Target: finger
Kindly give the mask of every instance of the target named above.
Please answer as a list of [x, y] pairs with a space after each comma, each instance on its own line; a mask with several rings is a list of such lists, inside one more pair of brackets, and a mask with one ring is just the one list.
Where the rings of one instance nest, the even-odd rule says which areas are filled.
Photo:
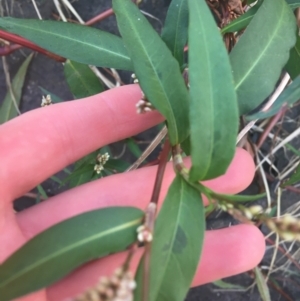
[[[17, 215], [17, 220], [24, 235], [29, 238], [51, 226], [61, 221], [86, 211], [109, 206], [133, 206], [144, 210], [149, 202], [154, 183], [157, 167], [147, 167], [132, 172], [114, 175], [103, 179], [86, 184], [63, 193], [22, 212]], [[252, 159], [248, 153], [242, 149], [238, 148], [232, 162], [225, 175], [205, 183], [212, 189], [220, 193], [237, 193], [245, 189], [252, 181], [255, 167]], [[174, 177], [174, 171], [170, 162], [166, 169], [160, 196], [159, 204], [161, 204]]]
[[[265, 248], [265, 243], [264, 238], [260, 231], [254, 226], [248, 225], [240, 225], [228, 228], [206, 232], [205, 237], [202, 257], [193, 282], [193, 286], [195, 286], [247, 271], [256, 266], [261, 260], [263, 256]], [[127, 253], [123, 252], [92, 262], [77, 270], [62, 281], [47, 289], [48, 301], [62, 301], [71, 296], [75, 296], [96, 284], [101, 276], [110, 276], [117, 267], [120, 267], [125, 260]], [[130, 270], [135, 271], [138, 265], [139, 260], [142, 254], [140, 249], [133, 259]]]
[[6, 158], [1, 162], [0, 177], [0, 198], [10, 201], [28, 191], [47, 178], [71, 163], [100, 147], [136, 134], [149, 128], [162, 121], [161, 115], [157, 112], [153, 112], [143, 115], [136, 114], [135, 105], [141, 97], [141, 91], [137, 85], [130, 85], [110, 90], [88, 98], [70, 102], [66, 102], [31, 111], [6, 123], [0, 127], [0, 158]]

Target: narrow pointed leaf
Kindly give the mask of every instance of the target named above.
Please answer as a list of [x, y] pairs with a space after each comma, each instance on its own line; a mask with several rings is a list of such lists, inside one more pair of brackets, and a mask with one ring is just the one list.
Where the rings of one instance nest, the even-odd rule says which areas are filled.
[[238, 127], [238, 108], [229, 59], [227, 52], [218, 29], [205, 1], [199, 1], [189, 0], [189, 11], [190, 15], [189, 34], [189, 69], [190, 91], [190, 107], [191, 147], [192, 167], [189, 178], [193, 181], [217, 177], [225, 172], [233, 157], [235, 152], [235, 144]]
[[254, 269], [255, 275], [255, 279], [260, 295], [262, 299], [262, 301], [271, 301], [271, 299], [269, 289], [265, 279], [259, 267], [255, 267]]
[[[20, 105], [20, 103], [22, 95], [22, 90], [24, 83], [24, 82], [28, 67], [32, 59], [33, 55], [34, 54], [32, 54], [28, 56], [19, 69], [11, 83], [15, 99], [18, 106]], [[12, 96], [10, 91], [8, 90], [1, 106], [0, 107], [0, 124], [2, 124], [15, 117], [19, 115], [15, 107], [13, 100], [13, 96]]]
[[298, 34], [297, 36], [297, 40], [295, 45], [291, 50], [289, 59], [285, 67], [286, 70], [289, 74], [292, 79], [295, 79], [299, 74], [300, 76], [300, 37]]
[[170, 5], [168, 10], [166, 19], [162, 33], [162, 38], [167, 45], [171, 51], [173, 55], [177, 60], [180, 66], [182, 66], [184, 62], [184, 47], [187, 43], [188, 27], [188, 2], [185, 0], [173, 0]]
[[91, 27], [64, 22], [29, 19], [20, 19], [8, 17], [2, 17], [0, 20], [0, 28], [12, 33], [17, 34], [33, 42], [39, 46], [60, 56], [85, 64], [89, 64], [101, 67], [108, 67], [127, 70], [132, 70], [132, 65], [129, 57], [121, 39], [114, 35]]
[[300, 165], [298, 165], [295, 171], [288, 180], [284, 182], [281, 186], [282, 187], [284, 187], [296, 184], [296, 183], [300, 182]]
[[76, 99], [88, 97], [104, 91], [103, 85], [99, 79], [87, 65], [83, 64], [73, 61], [67, 60], [64, 66], [64, 72], [67, 82], [72, 93]]
[[[170, 301], [183, 301], [187, 293], [192, 281], [198, 265], [202, 248], [205, 228], [205, 221], [203, 204], [198, 191], [185, 182], [178, 174], [169, 189], [168, 193], [158, 217], [155, 225], [154, 238], [151, 248], [150, 267], [150, 285], [149, 290], [150, 296], [149, 301], [155, 301], [159, 300]], [[142, 283], [143, 265], [141, 264], [136, 278], [138, 283], [135, 295], [135, 301], [140, 301], [142, 292]]]
[[52, 102], [53, 103], [58, 103], [63, 102], [63, 99], [47, 90], [40, 86], [39, 85], [39, 89], [40, 89], [44, 96], [49, 95], [50, 95]]
[[219, 194], [212, 192], [211, 195], [212, 198], [219, 200], [226, 200], [234, 202], [249, 202], [258, 200], [264, 198], [266, 195], [266, 193], [259, 194], [255, 195], [235, 195]]
[[261, 3], [259, 3], [254, 6], [250, 8], [247, 12], [231, 22], [226, 26], [221, 29], [221, 33], [223, 34], [231, 32], [236, 32], [241, 30], [247, 27], [251, 21], [258, 10], [260, 6]]
[[284, 0], [264, 0], [258, 11], [242, 36], [230, 54], [233, 73], [238, 98], [240, 115], [245, 114], [257, 107], [273, 90], [282, 70], [286, 63], [289, 57], [289, 52], [296, 42], [296, 25], [295, 18], [291, 9]]
[[295, 9], [299, 7], [300, 7], [300, 0], [284, 0], [287, 2], [291, 9]]
[[[258, 9], [260, 5], [263, 1], [259, 1], [256, 5], [250, 8], [246, 13], [242, 15], [238, 18], [234, 20], [226, 26], [220, 30], [222, 34], [230, 32], [235, 32], [243, 29], [247, 27], [251, 21], [258, 10]], [[291, 9], [293, 10], [299, 7], [300, 7], [300, 0], [286, 0], [286, 1]]]
[[214, 281], [213, 284], [218, 287], [222, 289], [233, 290], [242, 290], [246, 291], [247, 288], [237, 284], [233, 284], [226, 282], [222, 280], [216, 280], [218, 281]]
[[247, 116], [246, 115], [246, 120], [251, 120], [268, 118], [274, 115], [281, 109], [283, 105], [291, 105], [296, 102], [300, 99], [300, 76], [298, 76], [280, 95], [270, 109], [264, 112], [260, 112]]
[[143, 212], [135, 208], [125, 207], [113, 207], [85, 213], [60, 223], [52, 227], [38, 235], [27, 243], [3, 263], [0, 267], [0, 291], [1, 301], [8, 301], [42, 288], [55, 282], [85, 262], [123, 250], [136, 240], [136, 229], [139, 225], [143, 216]]
[[170, 141], [172, 145], [178, 144], [186, 138], [189, 134], [188, 111], [188, 92], [181, 74], [179, 65], [164, 42], [151, 26], [135, 4], [130, 0], [113, 0], [113, 6], [117, 19], [119, 29], [123, 38], [124, 43], [128, 51], [134, 65], [134, 70], [138, 78], [143, 91], [149, 100], [160, 113], [166, 118], [169, 132]]

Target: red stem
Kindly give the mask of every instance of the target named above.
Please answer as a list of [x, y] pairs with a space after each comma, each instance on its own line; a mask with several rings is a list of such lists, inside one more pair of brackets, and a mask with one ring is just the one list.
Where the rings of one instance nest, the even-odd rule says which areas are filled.
[[14, 34], [1, 30], [0, 31], [0, 38], [1, 38], [10, 42], [23, 46], [43, 54], [55, 60], [60, 62], [64, 62], [65, 60], [66, 59], [62, 57], [47, 51], [44, 49], [25, 39], [24, 38]]
[[114, 14], [113, 9], [109, 9], [91, 19], [84, 24], [88, 26], [89, 26], [101, 21]]

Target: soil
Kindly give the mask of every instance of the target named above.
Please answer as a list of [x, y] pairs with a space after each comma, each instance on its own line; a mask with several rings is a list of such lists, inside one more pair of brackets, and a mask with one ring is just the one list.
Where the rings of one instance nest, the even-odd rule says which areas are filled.
[[[36, 108], [40, 106], [42, 94], [39, 87], [43, 88], [65, 100], [71, 100], [72, 96], [64, 79], [63, 69], [61, 64], [38, 53], [34, 58], [31, 64], [27, 75], [22, 97], [21, 108], [22, 113]], [[242, 301], [255, 301], [260, 300], [260, 296], [256, 287], [245, 291], [238, 290], [234, 291], [223, 290], [212, 284], [208, 284], [191, 290], [186, 300], [189, 301], [203, 300]], [[275, 290], [270, 288], [272, 299], [273, 300], [300, 300], [299, 275], [299, 271], [295, 270], [293, 271], [297, 273], [293, 281], [297, 283], [294, 284], [281, 272], [274, 275], [284, 293], [290, 296], [291, 299], [286, 298]], [[111, 7], [111, 1], [105, 0], [76, 0], [71, 2], [84, 20], [88, 20]], [[157, 31], [161, 31], [163, 23], [170, 0], [144, 0], [141, 9], [154, 16], [159, 20], [148, 18]], [[8, 7], [10, 11], [4, 10], [4, 14], [16, 17], [29, 18], [36, 18], [36, 14], [33, 8], [31, 0], [0, 0], [3, 7]], [[30, 51], [23, 49], [8, 56], [7, 60], [12, 78]], [[44, 19], [51, 19], [56, 11], [53, 2], [48, 0], [36, 1], [40, 11]], [[212, 218], [208, 221], [208, 229], [213, 229], [226, 227], [233, 223], [232, 218], [223, 213], [218, 219]], [[253, 284], [253, 277], [252, 273], [246, 273], [224, 280], [230, 283], [240, 285], [247, 288]], [[111, 16], [105, 20], [95, 25], [95, 27], [118, 35], [115, 17]], [[51, 180], [41, 183], [49, 196], [59, 193], [62, 189]], [[19, 211], [27, 207], [35, 204], [36, 200], [31, 198], [25, 197], [15, 203], [15, 209]], [[6, 93], [6, 87], [4, 73], [0, 71], [0, 104]], [[285, 208], [296, 201], [295, 196], [290, 194], [286, 194], [283, 199]], [[139, 136], [139, 139], [147, 141], [156, 133], [149, 131], [147, 133]], [[286, 160], [283, 151], [277, 155], [278, 164], [284, 165]], [[263, 260], [262, 265], [268, 265], [270, 261], [270, 249]], [[121, 73], [122, 78], [125, 82], [129, 81], [128, 73]], [[133, 158], [126, 151], [125, 158], [131, 162]], [[117, 145], [117, 151], [123, 146]], [[250, 192], [258, 188], [253, 186]], [[270, 148], [267, 144], [266, 151]], [[294, 269], [290, 267], [291, 271]]]

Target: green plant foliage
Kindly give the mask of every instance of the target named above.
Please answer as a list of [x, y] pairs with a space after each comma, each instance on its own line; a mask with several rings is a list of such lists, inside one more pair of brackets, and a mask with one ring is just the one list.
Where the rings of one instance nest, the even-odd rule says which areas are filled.
[[[225, 27], [221, 29], [221, 33], [224, 34], [230, 32], [234, 32], [239, 31], [247, 27], [256, 13], [258, 9], [263, 1], [263, 0], [259, 1], [258, 1], [256, 5], [250, 8], [246, 13], [242, 15], [238, 18], [234, 20], [226, 26]], [[300, 0], [286, 0], [292, 10], [296, 9], [296, 8], [300, 7]], [[257, 0], [253, 0], [252, 2], [256, 1]]]
[[188, 10], [188, 2], [185, 0], [173, 0], [170, 5], [168, 10], [166, 19], [162, 33], [162, 38], [167, 45], [171, 51], [173, 55], [177, 60], [180, 66], [182, 66], [184, 62], [184, 47], [187, 43], [188, 27], [188, 21], [189, 17]]
[[[151, 248], [150, 267], [150, 271], [149, 301], [155, 301], [159, 300], [170, 301], [180, 301], [184, 300], [192, 281], [198, 265], [203, 244], [205, 225], [204, 209], [202, 201], [197, 190], [190, 186], [181, 176], [177, 175], [170, 187], [167, 195], [157, 219], [155, 225], [153, 242]], [[135, 294], [135, 301], [141, 301], [142, 286], [143, 260], [141, 262], [137, 276], [137, 288]]]
[[296, 42], [296, 35], [295, 37], [296, 25], [295, 18], [292, 11], [284, 0], [264, 0], [258, 11], [242, 36], [230, 54], [233, 73], [238, 98], [240, 114], [245, 114], [257, 107], [273, 90], [283, 68], [289, 57], [289, 52]]
[[190, 173], [190, 179], [194, 181], [213, 178], [217, 177], [225, 172], [233, 157], [235, 152], [235, 145], [238, 128], [238, 109], [236, 95], [234, 88], [229, 58], [220, 34], [216, 26], [212, 15], [205, 1], [199, 1], [189, 0], [189, 7], [190, 18], [189, 31], [189, 66], [190, 96], [191, 100], [190, 105], [191, 150], [192, 166]]
[[213, 192], [211, 192], [210, 196], [215, 199], [218, 200], [222, 200], [234, 202], [248, 202], [255, 201], [261, 199], [263, 199], [266, 195], [266, 193], [259, 194], [255, 195], [234, 195], [220, 194]]
[[226, 282], [222, 280], [216, 280], [218, 281], [214, 281], [213, 284], [218, 287], [222, 289], [233, 290], [246, 290], [247, 288], [237, 284], [233, 284]]
[[67, 183], [68, 183], [70, 188], [73, 188], [83, 184], [91, 181], [95, 178], [97, 178], [96, 173], [95, 175], [94, 167], [96, 163], [96, 158], [99, 151], [97, 150], [79, 160], [74, 164], [74, 168], [71, 174], [68, 175], [63, 181], [63, 185]]
[[135, 241], [136, 237], [136, 229], [140, 224], [144, 213], [139, 209], [128, 207], [112, 207], [88, 212], [62, 222], [52, 227], [38, 235], [27, 243], [3, 263], [0, 267], [0, 291], [1, 301], [8, 301], [42, 288], [53, 283], [66, 275], [74, 269], [84, 263], [91, 260], [105, 256], [112, 253], [118, 252], [123, 250]]
[[44, 199], [48, 199], [47, 193], [46, 192], [42, 186], [43, 185], [38, 185], [37, 188], [38, 192]]
[[261, 2], [250, 8], [247, 12], [231, 22], [226, 26], [221, 29], [221, 33], [223, 34], [231, 32], [236, 32], [241, 30], [247, 27], [251, 21], [258, 10], [260, 6]]
[[39, 87], [39, 88], [44, 95], [47, 96], [45, 95], [50, 95], [52, 102], [52, 103], [56, 103], [63, 102], [63, 99], [47, 90], [40, 86]]
[[135, 142], [133, 138], [129, 138], [125, 140], [126, 146], [130, 151], [136, 158], [140, 157], [142, 154], [142, 152], [140, 148], [136, 142]]
[[298, 165], [295, 172], [294, 173], [290, 178], [281, 185], [281, 187], [284, 187], [296, 184], [297, 183], [300, 181], [300, 165]]
[[289, 59], [285, 67], [286, 70], [289, 74], [292, 79], [295, 79], [299, 74], [300, 76], [300, 37], [298, 34], [297, 36], [297, 40], [295, 45], [291, 50]]
[[298, 76], [280, 95], [270, 109], [264, 112], [260, 112], [247, 116], [246, 115], [246, 120], [251, 120], [268, 118], [274, 115], [281, 109], [283, 105], [291, 105], [296, 102], [300, 99], [300, 76]]
[[256, 267], [255, 269], [254, 267], [256, 285], [257, 285], [260, 295], [262, 299], [262, 301], [271, 301], [271, 299], [269, 289], [264, 276], [263, 275], [259, 267]]
[[0, 28], [12, 33], [17, 34], [56, 54], [66, 58], [80, 63], [93, 65], [101, 67], [108, 67], [127, 70], [132, 70], [132, 64], [122, 41], [120, 38], [114, 35], [91, 27], [64, 22], [29, 19], [20, 19], [8, 17], [2, 17], [0, 20]]
[[183, 141], [180, 145], [182, 149], [187, 156], [190, 156], [191, 152], [190, 135], [188, 138]]
[[179, 64], [172, 55], [169, 49], [136, 6], [129, 0], [113, 0], [113, 7], [117, 18], [118, 26], [130, 56], [134, 65], [134, 71], [138, 78], [143, 91], [149, 100], [160, 113], [167, 119], [170, 141], [173, 146], [181, 142], [189, 135], [188, 108], [188, 92], [181, 74]]
[[8, 90], [5, 97], [3, 102], [0, 108], [0, 124], [2, 124], [15, 117], [19, 115], [16, 109], [14, 104], [13, 97], [14, 97], [18, 106], [19, 106], [21, 99], [22, 94], [22, 90], [24, 82], [28, 67], [32, 59], [33, 55], [34, 54], [32, 54], [28, 56], [19, 69], [11, 83], [12, 90], [14, 94], [12, 97], [11, 93], [12, 92]]
[[78, 98], [83, 98], [97, 94], [103, 92], [104, 88], [102, 83], [99, 79], [87, 65], [68, 60], [67, 60], [64, 66], [64, 71], [65, 77], [71, 91], [75, 98], [80, 99]]
[[287, 2], [291, 9], [295, 9], [299, 7], [300, 7], [300, 0], [284, 0]]
[[119, 159], [109, 159], [107, 163], [105, 165], [105, 170], [108, 170], [112, 172], [113, 173], [122, 172], [126, 171], [126, 169], [130, 167], [131, 164], [126, 161]]

